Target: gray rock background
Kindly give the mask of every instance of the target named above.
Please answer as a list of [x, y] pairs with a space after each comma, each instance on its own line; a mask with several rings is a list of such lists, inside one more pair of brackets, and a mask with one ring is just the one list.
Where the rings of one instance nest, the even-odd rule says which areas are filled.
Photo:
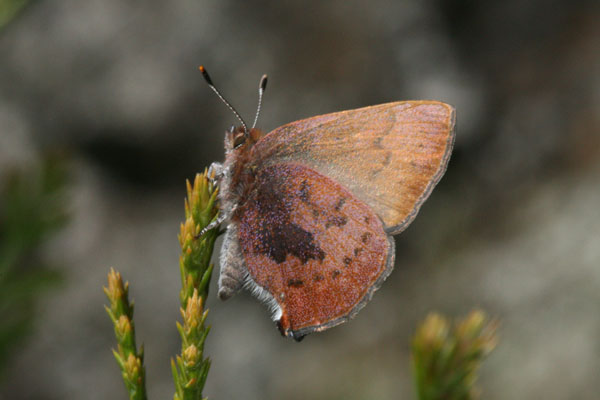
[[68, 281], [40, 304], [35, 335], [18, 351], [0, 390], [0, 399], [94, 399], [127, 398], [110, 349], [114, 342], [101, 288], [110, 265], [118, 268], [131, 283], [139, 341], [145, 342], [149, 397], [173, 398], [169, 359], [180, 350], [174, 322], [178, 317], [178, 226], [183, 216], [184, 179], [222, 157], [223, 130], [236, 121], [204, 83], [196, 66], [204, 64], [223, 93], [249, 121], [255, 111], [257, 82], [263, 72], [270, 78], [259, 125], [267, 131], [287, 122], [314, 115], [402, 99], [440, 99], [456, 106], [458, 114], [457, 144], [448, 172], [411, 227], [397, 238], [397, 268], [373, 300], [352, 322], [297, 343], [279, 337], [264, 308], [246, 293], [222, 304], [214, 296], [209, 299], [211, 331], [205, 348], [213, 363], [205, 392], [211, 399], [414, 399], [409, 368], [409, 341], [417, 323], [432, 309], [458, 317], [479, 306], [502, 321], [500, 345], [484, 366], [480, 384], [486, 399], [597, 399], [600, 388], [600, 7], [596, 1], [410, 1], [250, 2], [189, 0], [134, 2], [111, 0], [36, 1], [0, 32], [0, 168], [35, 164], [43, 152], [59, 149], [70, 153], [73, 180], [69, 195], [70, 225], [46, 247], [47, 259], [64, 270]]

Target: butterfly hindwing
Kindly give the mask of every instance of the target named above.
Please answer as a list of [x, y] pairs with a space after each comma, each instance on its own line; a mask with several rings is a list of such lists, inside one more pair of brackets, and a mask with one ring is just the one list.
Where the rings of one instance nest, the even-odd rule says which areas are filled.
[[455, 113], [453, 107], [437, 101], [402, 101], [318, 116], [290, 123], [274, 130], [261, 139], [252, 150], [254, 163], [259, 166], [288, 162], [295, 162], [311, 168], [346, 187], [359, 199], [369, 205], [382, 220], [388, 233], [395, 234], [403, 230], [415, 217], [420, 207], [445, 171], [454, 140]]
[[353, 316], [369, 299], [393, 268], [394, 244], [385, 232], [381, 221], [369, 206], [360, 201], [341, 185], [311, 168], [295, 163], [281, 163], [266, 166], [256, 171], [256, 182], [237, 215], [239, 226], [239, 241], [250, 279], [278, 305], [280, 327], [284, 334], [298, 337], [336, 325]]

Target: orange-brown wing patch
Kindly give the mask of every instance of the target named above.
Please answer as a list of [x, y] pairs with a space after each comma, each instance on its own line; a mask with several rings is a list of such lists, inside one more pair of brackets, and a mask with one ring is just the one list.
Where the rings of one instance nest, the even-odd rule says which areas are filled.
[[345, 188], [314, 170], [298, 164], [277, 164], [258, 171], [256, 185], [239, 211], [239, 240], [249, 273], [254, 282], [269, 293], [280, 306], [282, 314], [279, 322], [282, 333], [296, 337], [333, 326], [354, 315], [369, 299], [393, 268], [393, 242], [389, 240], [379, 219], [368, 206], [356, 198]]
[[284, 161], [301, 163], [312, 168], [348, 188], [356, 197], [369, 205], [382, 220], [388, 233], [396, 234], [403, 230], [415, 217], [421, 205], [426, 199], [445, 171], [450, 155], [454, 138], [455, 113], [453, 107], [437, 101], [404, 101], [319, 116], [287, 124], [271, 132], [259, 141], [252, 150], [257, 165], [269, 165]]

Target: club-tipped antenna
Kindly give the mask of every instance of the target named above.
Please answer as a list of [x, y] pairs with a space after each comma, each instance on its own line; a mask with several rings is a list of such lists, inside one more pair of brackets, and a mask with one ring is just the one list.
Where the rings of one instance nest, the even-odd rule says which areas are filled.
[[246, 124], [234, 107], [226, 100], [216, 88], [213, 83], [208, 73], [202, 64], [199, 69], [208, 85], [216, 94], [221, 100], [233, 113], [240, 122], [244, 129], [245, 135], [248, 135], [248, 129]]
[[251, 129], [254, 129], [257, 123], [261, 108], [263, 94], [266, 89], [267, 84], [267, 80], [268, 78], [266, 74], [261, 77], [261, 79], [259, 85], [259, 91], [258, 104], [256, 113], [254, 121]]

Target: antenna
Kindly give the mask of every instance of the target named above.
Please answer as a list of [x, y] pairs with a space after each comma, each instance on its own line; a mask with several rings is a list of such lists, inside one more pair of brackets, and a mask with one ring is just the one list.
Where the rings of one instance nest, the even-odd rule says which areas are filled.
[[[216, 88], [213, 83], [208, 73], [202, 64], [199, 69], [208, 85], [216, 94], [226, 106], [230, 109], [240, 122], [244, 128], [245, 136], [249, 135], [246, 123], [243, 120], [240, 115], [235, 109], [221, 94]], [[266, 85], [266, 78], [265, 80], [265, 87]]]
[[259, 85], [259, 93], [258, 104], [256, 113], [254, 121], [251, 129], [254, 129], [256, 125], [259, 115], [261, 109], [262, 99], [263, 94], [266, 89], [267, 83], [267, 76], [266, 74], [261, 77], [261, 79]]

